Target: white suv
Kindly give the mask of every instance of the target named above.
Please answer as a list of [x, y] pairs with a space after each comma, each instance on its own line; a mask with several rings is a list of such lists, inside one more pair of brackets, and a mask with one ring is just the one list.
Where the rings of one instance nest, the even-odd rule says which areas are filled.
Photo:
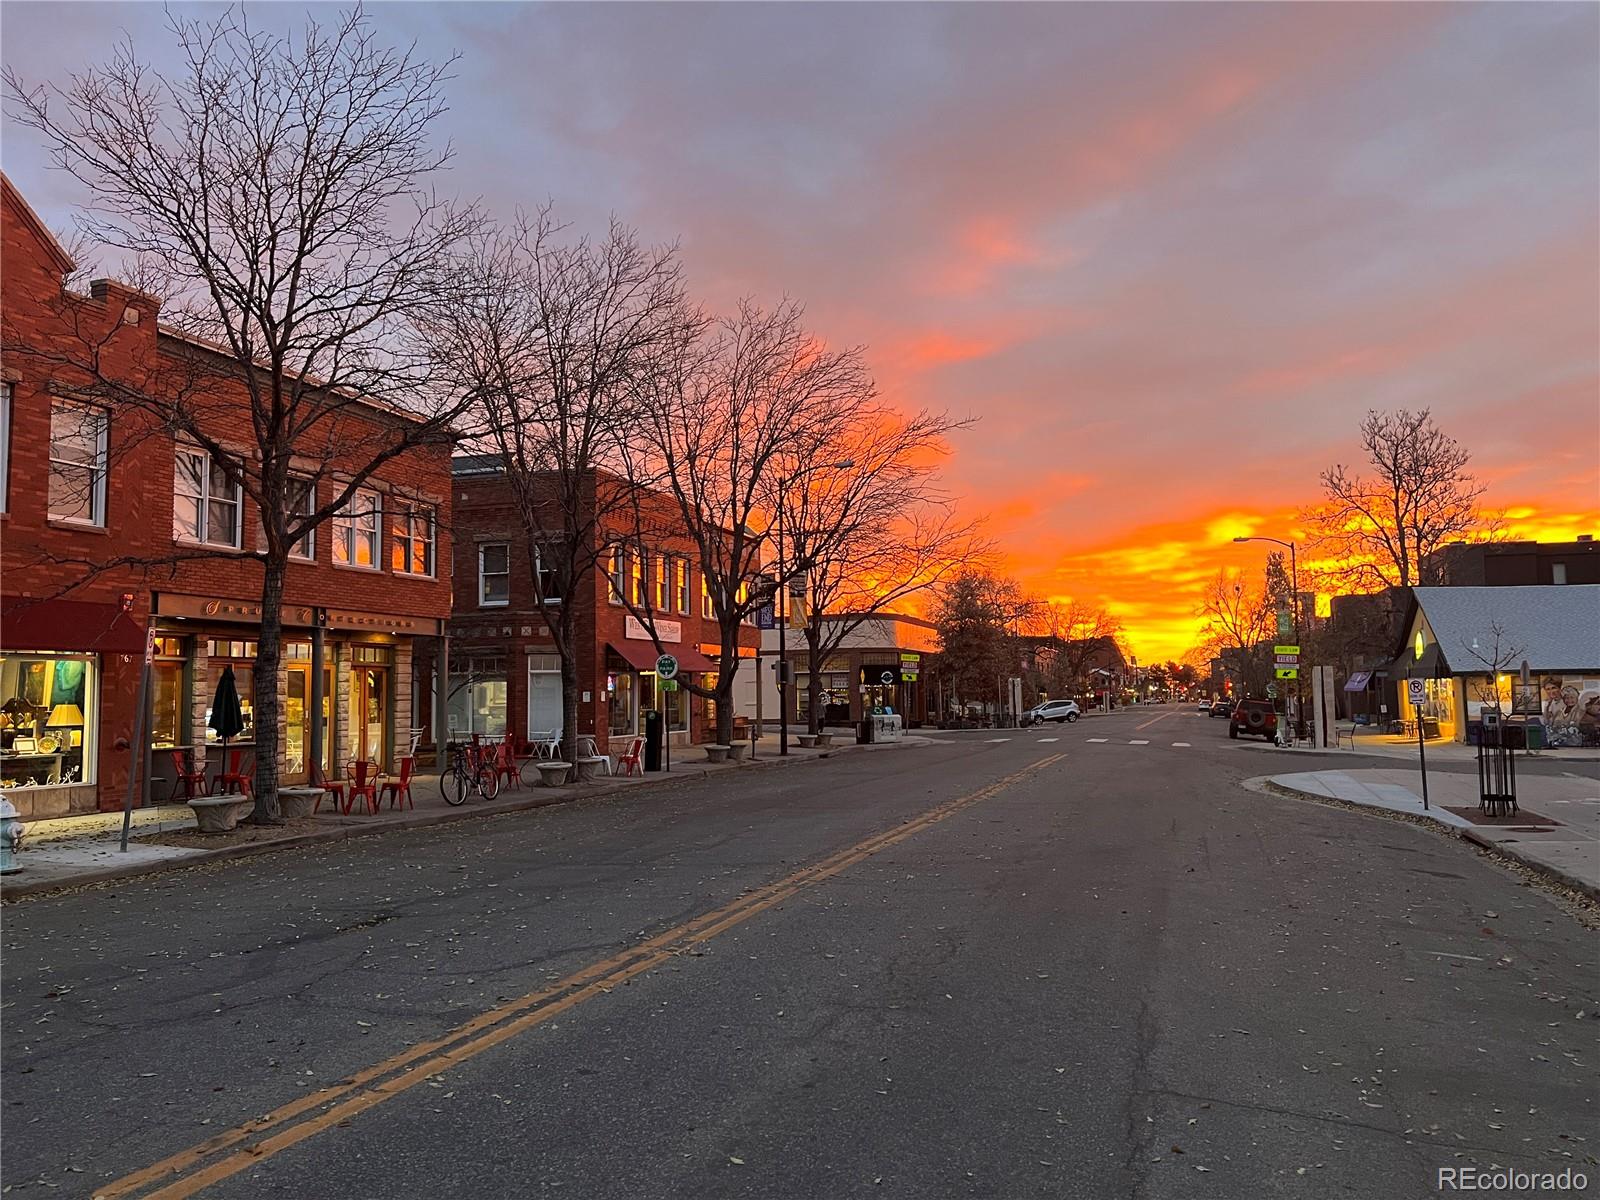
[[1023, 725], [1048, 722], [1075, 722], [1081, 714], [1077, 703], [1069, 699], [1047, 701], [1022, 714], [1021, 721]]

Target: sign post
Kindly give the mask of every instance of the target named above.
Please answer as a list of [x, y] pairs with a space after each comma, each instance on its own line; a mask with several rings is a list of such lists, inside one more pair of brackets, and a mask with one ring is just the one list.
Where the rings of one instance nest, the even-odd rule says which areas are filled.
[[1429, 802], [1425, 753], [1424, 721], [1421, 706], [1426, 700], [1426, 686], [1423, 678], [1408, 678], [1407, 683], [1407, 698], [1413, 709], [1418, 732], [1419, 761], [1422, 789], [1422, 797], [1425, 811], [1429, 810]]
[[[667, 693], [678, 691], [676, 679], [679, 671], [679, 664], [675, 656], [668, 654], [661, 654], [656, 661], [656, 669], [661, 691]], [[671, 727], [670, 720], [664, 720], [663, 739], [663, 767], [670, 775], [670, 745]], [[668, 705], [662, 704], [663, 716], [668, 710]]]

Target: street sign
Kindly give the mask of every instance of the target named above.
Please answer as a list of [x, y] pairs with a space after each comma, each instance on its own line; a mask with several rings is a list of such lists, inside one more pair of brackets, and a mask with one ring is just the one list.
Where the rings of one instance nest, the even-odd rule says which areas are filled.
[[775, 604], [769, 599], [758, 605], [756, 609], [756, 624], [758, 629], [767, 630], [776, 628]]
[[1274, 645], [1274, 653], [1281, 655], [1299, 655], [1301, 648], [1299, 645]]
[[679, 691], [679, 682], [675, 679], [662, 679], [659, 686], [661, 691], [667, 693]]
[[1414, 706], [1421, 705], [1426, 699], [1425, 680], [1415, 678], [1407, 680], [1407, 699]]
[[1295, 654], [1277, 654], [1275, 658], [1276, 664], [1280, 666], [1297, 666], [1299, 661], [1299, 655]]
[[1274, 700], [1278, 697], [1278, 689], [1275, 684], [1269, 684], [1267, 688], [1267, 698]]
[[1294, 634], [1294, 628], [1292, 618], [1288, 608], [1279, 608], [1276, 613], [1277, 636], [1281, 639], [1286, 640]]
[[1279, 679], [1296, 679], [1298, 676], [1298, 667], [1280, 667], [1275, 668], [1275, 676]]
[[672, 654], [663, 654], [656, 660], [656, 673], [663, 680], [672, 680], [677, 676], [679, 669], [678, 661]]

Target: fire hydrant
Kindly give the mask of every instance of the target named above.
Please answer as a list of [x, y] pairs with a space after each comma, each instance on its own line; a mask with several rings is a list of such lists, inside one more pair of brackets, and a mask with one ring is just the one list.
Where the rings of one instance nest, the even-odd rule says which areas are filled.
[[26, 828], [16, 808], [9, 799], [0, 797], [0, 874], [10, 874], [22, 869], [15, 857], [15, 852], [19, 848]]

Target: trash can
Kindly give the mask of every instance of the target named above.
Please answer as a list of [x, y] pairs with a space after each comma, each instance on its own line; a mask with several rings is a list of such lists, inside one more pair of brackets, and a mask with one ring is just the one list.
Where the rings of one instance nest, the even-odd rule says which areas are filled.
[[1546, 748], [1544, 723], [1540, 720], [1529, 720], [1525, 726], [1525, 748], [1530, 751], [1538, 751]]
[[656, 772], [662, 770], [663, 722], [660, 710], [646, 710], [645, 718], [644, 768], [646, 772]]
[[870, 715], [865, 717], [858, 723], [857, 734], [857, 744], [871, 744], [874, 740], [874, 720]]

